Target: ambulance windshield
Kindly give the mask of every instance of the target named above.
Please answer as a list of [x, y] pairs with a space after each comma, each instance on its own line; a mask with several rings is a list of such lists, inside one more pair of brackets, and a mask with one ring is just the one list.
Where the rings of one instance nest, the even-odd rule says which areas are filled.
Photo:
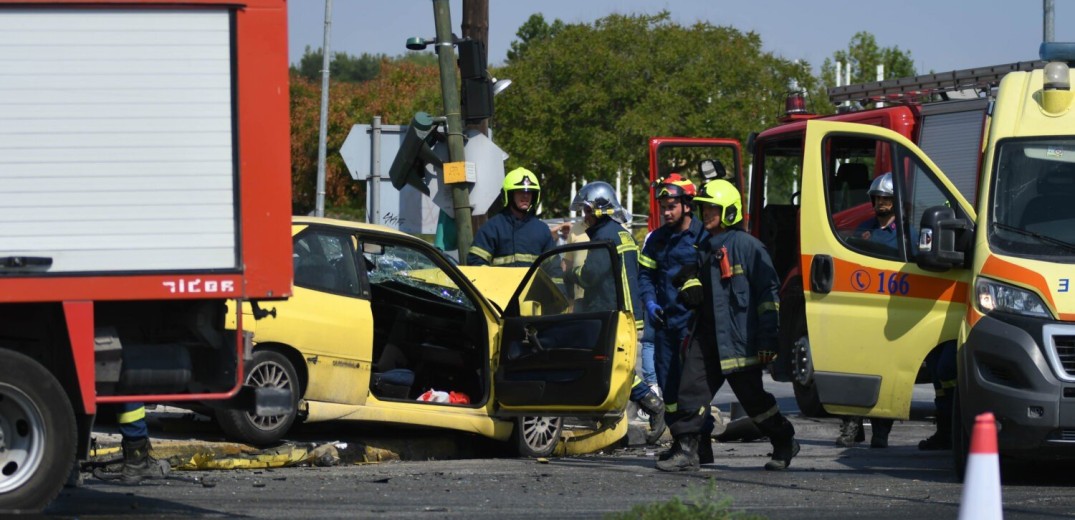
[[1065, 257], [1075, 261], [1075, 138], [1035, 138], [1003, 141], [999, 144], [994, 170], [989, 237], [990, 246], [1000, 253], [1023, 257]]

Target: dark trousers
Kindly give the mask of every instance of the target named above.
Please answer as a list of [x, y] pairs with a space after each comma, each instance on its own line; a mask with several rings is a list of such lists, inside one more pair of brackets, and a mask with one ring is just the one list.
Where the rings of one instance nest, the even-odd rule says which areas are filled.
[[[761, 366], [727, 374], [721, 371], [719, 355], [714, 341], [695, 338], [691, 342], [684, 358], [678, 394], [678, 411], [670, 416], [669, 427], [673, 437], [683, 434], [704, 433], [709, 415], [709, 406], [714, 396], [727, 380], [746, 413], [762, 426], [762, 421], [782, 426], [786, 422], [780, 414], [774, 397], [764, 389]], [[780, 418], [767, 421], [775, 417]]]
[[686, 327], [671, 328], [666, 326], [655, 331], [654, 350], [654, 365], [658, 386], [662, 389], [664, 402], [669, 405], [678, 403], [678, 392], [681, 370], [681, 359], [683, 338], [689, 333]]

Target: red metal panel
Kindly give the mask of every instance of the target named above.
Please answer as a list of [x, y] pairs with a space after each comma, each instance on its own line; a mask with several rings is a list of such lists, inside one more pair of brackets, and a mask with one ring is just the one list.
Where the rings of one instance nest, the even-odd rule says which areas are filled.
[[93, 303], [89, 301], [64, 301], [63, 305], [76, 376], [83, 409], [88, 414], [95, 414], [96, 410], [94, 380], [95, 382], [94, 347], [94, 322]]
[[[663, 146], [675, 146], [724, 147], [731, 148], [736, 158], [735, 174], [739, 181], [739, 186], [745, 186], [742, 169], [742, 159], [741, 146], [738, 140], [727, 138], [666, 137], [654, 137], [649, 140], [649, 161], [651, 185], [657, 181], [658, 169], [657, 160], [658, 150]], [[655, 192], [650, 188], [649, 193], [649, 230], [652, 231], [660, 226], [660, 212], [655, 199]], [[746, 209], [746, 200], [742, 206]], [[748, 215], [744, 215], [744, 219], [747, 219]]]

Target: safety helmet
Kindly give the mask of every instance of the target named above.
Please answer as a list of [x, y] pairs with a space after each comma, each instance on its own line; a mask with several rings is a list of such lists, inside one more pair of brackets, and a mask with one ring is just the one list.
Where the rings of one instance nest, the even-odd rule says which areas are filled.
[[894, 197], [894, 192], [892, 176], [891, 172], [887, 172], [877, 177], [872, 181], [868, 193], [871, 197], [875, 196]]
[[742, 200], [739, 192], [733, 184], [723, 179], [716, 179], [704, 184], [699, 194], [694, 198], [694, 202], [699, 205], [705, 204], [723, 207], [722, 224], [726, 227], [733, 226], [742, 220]]
[[525, 168], [520, 167], [511, 171], [504, 176], [503, 187], [504, 204], [506, 208], [511, 205], [510, 192], [520, 190], [525, 192], [532, 191], [536, 194], [530, 208], [536, 208], [540, 201], [540, 187], [537, 176], [532, 172]]
[[571, 204], [571, 210], [581, 212], [588, 206], [596, 217], [608, 216], [621, 223], [627, 222], [625, 213], [619, 203], [615, 191], [611, 185], [602, 181], [595, 181], [587, 184], [578, 191]]
[[666, 178], [659, 181], [658, 189], [656, 199], [671, 198], [682, 198], [684, 203], [688, 203], [698, 194], [695, 185], [690, 181], [681, 177], [678, 173], [672, 173]]

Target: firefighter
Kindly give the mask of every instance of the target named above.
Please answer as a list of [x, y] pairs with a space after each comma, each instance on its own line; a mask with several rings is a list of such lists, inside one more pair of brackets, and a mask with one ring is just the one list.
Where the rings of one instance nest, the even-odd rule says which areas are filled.
[[[662, 226], [654, 230], [645, 243], [639, 258], [639, 287], [649, 326], [653, 331], [653, 353], [656, 376], [665, 404], [666, 414], [677, 411], [677, 395], [680, 371], [680, 351], [689, 331], [690, 310], [677, 300], [678, 290], [671, 281], [685, 264], [695, 264], [697, 255], [696, 245], [705, 234], [700, 221], [692, 217], [691, 204], [697, 190], [694, 184], [674, 172], [658, 184], [656, 198], [664, 222]], [[713, 462], [711, 446], [707, 441], [701, 445], [700, 458], [702, 463]]]
[[[631, 233], [622, 226], [630, 220], [619, 203], [614, 190], [608, 183], [598, 181], [586, 184], [577, 194], [571, 205], [571, 209], [583, 213], [587, 236], [592, 241], [605, 241], [614, 245], [620, 257], [622, 271], [618, 277], [624, 281], [624, 300], [635, 319], [635, 327], [640, 339], [644, 326], [643, 314], [636, 314], [641, 308], [637, 286], [638, 256], [637, 246]], [[564, 284], [580, 286], [584, 291], [584, 297], [576, 305], [577, 312], [609, 310], [617, 307], [617, 296], [613, 290], [615, 283], [610, 271], [611, 266], [602, 260], [602, 255], [588, 255], [585, 263], [575, 266], [566, 256], [564, 260]], [[636, 375], [631, 394], [631, 400], [637, 403], [649, 416], [650, 430], [645, 440], [650, 444], [655, 443], [663, 433], [666, 427], [664, 419], [664, 401]]]
[[151, 446], [145, 416], [145, 408], [142, 402], [121, 403], [117, 416], [121, 436], [122, 464], [116, 471], [107, 471], [108, 467], [94, 469], [94, 476], [102, 480], [132, 485], [147, 479], [157, 479], [166, 478], [170, 470], [170, 465], [165, 461], [161, 461], [150, 456]]
[[936, 394], [935, 398], [937, 430], [932, 436], [919, 442], [918, 448], [925, 451], [942, 450], [948, 450], [952, 448], [951, 440], [954, 391], [957, 381], [956, 344], [953, 340], [943, 344], [928, 355], [926, 359], [927, 370], [930, 374]]
[[525, 168], [516, 168], [506, 175], [503, 182], [503, 199], [505, 210], [490, 218], [479, 230], [468, 253], [467, 265], [489, 265], [505, 267], [529, 267], [541, 254], [555, 247], [553, 235], [548, 226], [534, 216], [540, 200], [540, 187], [536, 174]]
[[894, 210], [895, 204], [895, 195], [893, 185], [892, 174], [888, 172], [876, 177], [872, 182], [868, 191], [874, 211], [875, 218], [866, 220], [856, 229], [855, 234], [859, 238], [883, 245], [894, 255], [897, 251], [898, 246], [897, 239], [898, 232]]
[[778, 277], [761, 242], [742, 229], [742, 201], [738, 190], [727, 180], [714, 180], [706, 183], [694, 200], [708, 236], [700, 243], [697, 263], [685, 265], [674, 279], [683, 302], [697, 314], [682, 365], [677, 412], [669, 415], [669, 426], [675, 440], [669, 457], [656, 463], [657, 469], [664, 471], [697, 471], [699, 467], [699, 443], [710, 408], [710, 401], [726, 380], [747, 413], [762, 433], [769, 437], [773, 447], [771, 459], [764, 466], [766, 470], [785, 470], [801, 447], [794, 438], [794, 427], [780, 412], [776, 400], [763, 386], [762, 368], [776, 356], [779, 326]]

